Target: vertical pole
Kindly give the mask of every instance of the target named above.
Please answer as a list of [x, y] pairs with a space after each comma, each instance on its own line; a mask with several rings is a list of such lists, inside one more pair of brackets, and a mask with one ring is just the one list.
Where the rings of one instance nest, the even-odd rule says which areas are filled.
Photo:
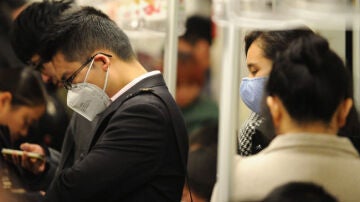
[[217, 170], [218, 197], [215, 201], [226, 202], [230, 201], [232, 172], [233, 160], [235, 153], [236, 138], [238, 121], [238, 109], [239, 97], [238, 93], [239, 85], [239, 60], [240, 46], [239, 31], [234, 24], [229, 24], [229, 26], [225, 28], [225, 35], [224, 40], [222, 74], [221, 86], [220, 105], [219, 135], [219, 146]]
[[353, 72], [354, 92], [354, 104], [357, 109], [360, 109], [360, 20], [358, 14], [359, 16], [360, 8], [360, 0], [355, 0], [357, 1], [354, 1], [355, 10], [357, 11], [357, 16], [353, 17], [354, 22], [353, 25]]
[[175, 97], [176, 85], [177, 64], [178, 36], [177, 27], [178, 29], [178, 14], [179, 0], [167, 0], [167, 28], [165, 43], [164, 66], [164, 73], [163, 71], [165, 81], [171, 94]]

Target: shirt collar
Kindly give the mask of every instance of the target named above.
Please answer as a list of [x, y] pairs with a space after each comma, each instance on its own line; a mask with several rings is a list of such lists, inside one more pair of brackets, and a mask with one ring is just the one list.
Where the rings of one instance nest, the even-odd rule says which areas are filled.
[[111, 97], [111, 101], [113, 102], [119, 97], [127, 91], [132, 87], [138, 83], [146, 78], [159, 74], [161, 74], [162, 73], [158, 70], [156, 70], [154, 71], [148, 72], [134, 79], [129, 83], [126, 85], [121, 89], [113, 96]]

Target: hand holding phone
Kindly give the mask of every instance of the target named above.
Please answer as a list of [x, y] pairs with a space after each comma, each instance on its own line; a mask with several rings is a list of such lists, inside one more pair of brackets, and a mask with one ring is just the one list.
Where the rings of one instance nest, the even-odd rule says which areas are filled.
[[20, 146], [23, 151], [21, 150], [17, 150], [5, 148], [1, 150], [2, 154], [7, 161], [11, 162], [16, 165], [18, 165], [35, 174], [39, 174], [44, 172], [46, 164], [45, 153], [41, 146], [36, 144], [25, 143]]

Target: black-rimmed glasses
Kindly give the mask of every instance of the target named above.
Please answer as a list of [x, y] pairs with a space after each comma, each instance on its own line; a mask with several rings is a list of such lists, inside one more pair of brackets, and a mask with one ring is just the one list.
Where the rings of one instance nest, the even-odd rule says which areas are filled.
[[102, 54], [108, 57], [112, 57], [112, 55], [100, 52], [97, 53], [92, 56], [83, 64], [70, 76], [67, 79], [63, 80], [62, 81], [63, 85], [66, 90], [70, 90], [72, 87], [72, 83], [73, 81], [76, 77], [82, 70], [84, 68], [89, 65], [89, 64], [98, 54]]

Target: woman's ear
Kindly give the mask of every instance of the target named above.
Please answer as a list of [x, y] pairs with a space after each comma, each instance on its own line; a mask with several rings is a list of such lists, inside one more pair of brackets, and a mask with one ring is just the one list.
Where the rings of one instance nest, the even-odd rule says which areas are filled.
[[341, 104], [339, 108], [339, 111], [337, 119], [338, 120], [338, 124], [339, 128], [343, 127], [346, 123], [346, 120], [351, 108], [353, 105], [353, 100], [350, 98], [346, 98]]
[[0, 119], [3, 119], [3, 117], [2, 117], [5, 113], [9, 111], [11, 107], [12, 95], [10, 92], [0, 92]]

